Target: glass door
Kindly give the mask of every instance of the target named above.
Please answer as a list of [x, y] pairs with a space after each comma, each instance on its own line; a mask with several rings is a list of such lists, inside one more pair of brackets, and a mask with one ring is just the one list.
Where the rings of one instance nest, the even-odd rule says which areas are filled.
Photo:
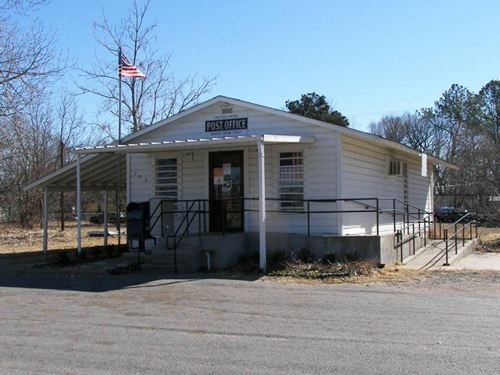
[[239, 231], [243, 231], [243, 208], [244, 204], [243, 199], [244, 195], [243, 188], [243, 151], [226, 151], [222, 152], [213, 152], [209, 153], [209, 204], [210, 232]]

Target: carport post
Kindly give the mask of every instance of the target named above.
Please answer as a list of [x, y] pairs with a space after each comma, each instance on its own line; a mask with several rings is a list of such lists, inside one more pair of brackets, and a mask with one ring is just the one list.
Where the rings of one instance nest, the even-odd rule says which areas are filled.
[[76, 160], [76, 167], [77, 179], [76, 183], [77, 207], [77, 252], [78, 256], [81, 256], [82, 249], [81, 246], [81, 181], [80, 168], [81, 164], [80, 159], [80, 155], [78, 152], [76, 155], [77, 159]]
[[260, 268], [263, 273], [266, 269], [266, 209], [265, 186], [265, 156], [264, 143], [262, 138], [257, 141], [258, 161], [258, 172], [259, 194], [259, 252]]
[[43, 204], [43, 254], [46, 255], [48, 250], [48, 187], [44, 187]]
[[104, 192], [104, 215], [103, 219], [104, 229], [104, 244], [103, 244], [105, 248], [108, 246], [108, 193], [106, 189]]

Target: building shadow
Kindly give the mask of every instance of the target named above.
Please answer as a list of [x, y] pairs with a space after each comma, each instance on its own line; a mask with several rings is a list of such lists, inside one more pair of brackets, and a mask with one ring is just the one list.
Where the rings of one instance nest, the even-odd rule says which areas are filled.
[[22, 288], [101, 293], [117, 290], [167, 287], [185, 283], [193, 282], [210, 279], [220, 279], [253, 281], [259, 278], [259, 275], [241, 275], [223, 272], [217, 273], [202, 272], [194, 274], [175, 274], [163, 271], [157, 267], [151, 268], [147, 266], [135, 271], [118, 275], [111, 274], [107, 271], [120, 265], [129, 264], [137, 260], [133, 257], [119, 257], [108, 259], [100, 259], [96, 261], [88, 258], [84, 263], [64, 266], [55, 263], [60, 260], [60, 254], [74, 251], [70, 249], [51, 250], [46, 256], [41, 252], [31, 252], [7, 254], [0, 254], [0, 288]]

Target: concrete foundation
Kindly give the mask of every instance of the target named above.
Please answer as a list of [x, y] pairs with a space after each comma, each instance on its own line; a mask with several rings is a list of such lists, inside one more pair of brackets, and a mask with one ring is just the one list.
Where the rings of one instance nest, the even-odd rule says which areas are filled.
[[[342, 259], [346, 257], [354, 256], [365, 259], [371, 259], [380, 260], [380, 241], [378, 236], [349, 236], [327, 235], [319, 235], [309, 236], [298, 234], [274, 233], [267, 233], [267, 249], [269, 254], [277, 252], [283, 252], [289, 254], [305, 249], [309, 250], [315, 258], [321, 258], [325, 253], [334, 254], [337, 259]], [[258, 247], [258, 233], [245, 233], [245, 247], [246, 251], [255, 251]]]
[[[306, 249], [317, 259], [322, 257], [326, 254], [334, 254], [336, 259], [341, 260], [352, 257], [373, 260], [381, 264], [393, 264], [400, 261], [401, 251], [394, 248], [395, 239], [394, 235], [366, 236], [315, 235], [309, 236], [298, 234], [274, 233], [267, 233], [267, 248], [268, 256], [280, 252], [290, 255]], [[258, 252], [259, 244], [259, 237], [258, 232], [245, 232], [220, 234], [216, 233], [188, 236], [183, 239], [176, 252], [179, 272], [196, 272], [207, 268], [207, 252], [209, 252], [212, 269], [218, 270], [227, 268], [236, 265], [241, 255], [247, 253]], [[158, 256], [163, 254], [169, 263], [173, 263], [173, 250], [166, 250], [166, 244], [163, 238], [152, 252]], [[417, 238], [414, 245], [412, 240], [403, 245], [403, 259], [414, 253], [415, 250], [423, 246], [423, 239]]]

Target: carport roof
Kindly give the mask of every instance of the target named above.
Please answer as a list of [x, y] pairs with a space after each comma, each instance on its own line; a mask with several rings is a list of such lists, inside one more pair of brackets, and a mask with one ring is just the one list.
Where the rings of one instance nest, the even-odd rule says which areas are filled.
[[302, 143], [312, 143], [315, 141], [314, 137], [308, 137], [297, 135], [247, 135], [243, 136], [232, 136], [192, 139], [159, 141], [136, 143], [95, 146], [76, 148], [75, 151], [81, 154], [94, 153], [126, 153], [147, 152], [162, 151], [175, 149], [198, 148], [202, 148], [207, 146], [226, 145], [241, 145], [254, 144], [259, 140], [265, 143], [279, 143], [283, 144]]
[[[126, 171], [125, 155], [109, 154], [100, 154], [98, 155], [86, 155], [81, 158], [81, 187], [82, 191], [93, 191], [116, 190], [117, 186], [118, 166], [118, 158], [120, 158], [120, 181], [119, 190], [125, 189]], [[76, 161], [59, 169], [24, 187], [24, 191], [39, 187], [46, 187], [51, 191], [76, 191]]]
[[[304, 143], [311, 143], [316, 140], [312, 137], [308, 137], [297, 135], [247, 135], [245, 136], [232, 136], [194, 139], [159, 141], [123, 144], [116, 144], [75, 148], [76, 153], [83, 154], [81, 158], [81, 191], [90, 191], [116, 190], [118, 159], [119, 156], [121, 161], [120, 182], [119, 189], [124, 189], [126, 184], [126, 170], [125, 153], [142, 153], [195, 148], [202, 148], [225, 145], [245, 145], [254, 144], [259, 140], [265, 143], [279, 143], [283, 144]], [[52, 191], [76, 191], [76, 161], [40, 179], [25, 187], [24, 191], [38, 187], [46, 187]]]

